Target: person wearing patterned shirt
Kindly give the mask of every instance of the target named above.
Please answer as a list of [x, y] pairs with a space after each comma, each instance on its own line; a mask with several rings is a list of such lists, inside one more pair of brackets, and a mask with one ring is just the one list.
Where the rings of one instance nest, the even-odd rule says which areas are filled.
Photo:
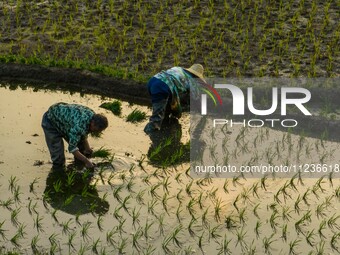
[[202, 65], [198, 64], [193, 64], [190, 68], [174, 67], [156, 74], [148, 81], [148, 91], [151, 97], [152, 105], [152, 115], [149, 120], [149, 123], [145, 126], [144, 131], [145, 133], [149, 134], [156, 130], [160, 130], [163, 122], [171, 117], [179, 119], [182, 114], [182, 104], [188, 105], [190, 93], [194, 94], [198, 94], [199, 83], [206, 82], [203, 75], [204, 70]]
[[63, 140], [64, 138], [68, 143], [68, 151], [74, 155], [75, 159], [84, 163], [86, 168], [93, 168], [94, 166], [88, 157], [93, 152], [88, 142], [87, 138], [88, 134], [98, 134], [107, 128], [108, 124], [107, 118], [101, 114], [97, 114], [88, 107], [76, 104], [56, 103], [49, 108], [47, 112], [43, 116], [42, 123], [42, 127], [44, 131], [46, 141], [50, 154], [53, 165], [53, 169], [64, 169], [65, 165], [64, 145]]

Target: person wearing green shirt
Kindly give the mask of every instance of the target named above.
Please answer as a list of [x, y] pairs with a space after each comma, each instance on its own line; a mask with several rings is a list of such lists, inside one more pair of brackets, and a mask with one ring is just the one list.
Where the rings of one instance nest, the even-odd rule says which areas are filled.
[[204, 69], [202, 65], [198, 64], [193, 64], [190, 68], [174, 67], [156, 74], [148, 81], [148, 91], [151, 97], [152, 105], [152, 115], [149, 120], [149, 123], [145, 126], [144, 131], [145, 133], [150, 134], [155, 131], [160, 130], [165, 119], [172, 117], [179, 119], [182, 114], [182, 104], [189, 105], [189, 99], [190, 93], [198, 96], [198, 88], [200, 84], [206, 82], [203, 75]]
[[50, 154], [53, 165], [53, 169], [59, 170], [64, 169], [65, 165], [64, 145], [63, 140], [64, 138], [68, 143], [68, 151], [74, 155], [75, 159], [84, 163], [86, 168], [91, 168], [95, 167], [88, 157], [93, 152], [87, 140], [88, 134], [99, 134], [108, 127], [108, 119], [103, 115], [97, 114], [88, 107], [77, 104], [69, 104], [60, 102], [62, 103], [57, 103], [49, 107], [48, 111], [43, 115], [42, 126], [45, 134], [45, 138]]

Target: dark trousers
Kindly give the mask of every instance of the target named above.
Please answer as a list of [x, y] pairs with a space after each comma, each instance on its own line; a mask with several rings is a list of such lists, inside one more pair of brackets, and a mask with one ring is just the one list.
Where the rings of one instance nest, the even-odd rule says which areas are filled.
[[[63, 140], [64, 138], [67, 142], [67, 138], [63, 137], [61, 133], [55, 128], [47, 116], [47, 112], [43, 115], [42, 122], [42, 127], [44, 131], [46, 141], [50, 154], [54, 169], [55, 168], [61, 168], [65, 166], [65, 161], [64, 144]], [[79, 151], [83, 153], [83, 152], [85, 148], [83, 139], [78, 145]]]
[[172, 95], [170, 89], [167, 84], [156, 78], [151, 78], [148, 84], [148, 90], [151, 97], [152, 103], [152, 115], [149, 120], [149, 123], [145, 126], [144, 131], [147, 133], [151, 132], [155, 130], [160, 130], [162, 123], [164, 119], [168, 118], [171, 112], [170, 103], [171, 103]]
[[64, 146], [63, 137], [60, 133], [53, 125], [47, 116], [47, 112], [43, 115], [42, 122], [42, 127], [44, 131], [45, 135], [45, 138], [50, 154], [53, 165], [53, 167], [62, 167], [65, 165], [65, 161]]

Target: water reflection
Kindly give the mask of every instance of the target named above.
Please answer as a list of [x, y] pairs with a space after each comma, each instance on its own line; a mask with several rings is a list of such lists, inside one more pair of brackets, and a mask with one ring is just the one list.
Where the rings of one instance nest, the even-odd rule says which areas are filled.
[[183, 144], [181, 141], [182, 135], [182, 129], [180, 124], [177, 119], [172, 118], [168, 120], [168, 123], [164, 123], [162, 129], [159, 131], [151, 133], [149, 136], [152, 142], [148, 151], [147, 155], [151, 164], [155, 166], [161, 167], [165, 167], [173, 165], [177, 165], [186, 162], [190, 161], [190, 143]]
[[109, 209], [109, 203], [101, 198], [99, 196], [95, 185], [91, 184], [91, 179], [92, 173], [88, 172], [81, 172], [71, 169], [73, 170], [61, 171], [50, 170], [46, 180], [46, 187], [44, 193], [44, 198], [53, 208], [75, 215], [79, 215], [89, 213], [94, 213], [100, 215], [105, 214]]

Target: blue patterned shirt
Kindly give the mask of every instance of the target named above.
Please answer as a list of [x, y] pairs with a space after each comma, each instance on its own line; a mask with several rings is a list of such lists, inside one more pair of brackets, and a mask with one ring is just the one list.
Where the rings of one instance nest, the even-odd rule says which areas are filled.
[[174, 67], [164, 71], [162, 71], [154, 76], [155, 78], [159, 79], [168, 85], [172, 94], [171, 110], [177, 114], [180, 118], [182, 112], [182, 108], [180, 102], [180, 96], [183, 94], [189, 94], [189, 92], [196, 94], [198, 89], [199, 83], [199, 78], [195, 78], [187, 72], [181, 67]]
[[86, 138], [89, 132], [89, 128], [91, 120], [94, 114], [94, 111], [87, 107], [81, 105], [75, 104], [58, 103], [51, 106], [46, 114], [53, 125], [62, 135], [69, 143], [68, 150], [72, 153], [78, 150], [78, 144], [82, 139]]

